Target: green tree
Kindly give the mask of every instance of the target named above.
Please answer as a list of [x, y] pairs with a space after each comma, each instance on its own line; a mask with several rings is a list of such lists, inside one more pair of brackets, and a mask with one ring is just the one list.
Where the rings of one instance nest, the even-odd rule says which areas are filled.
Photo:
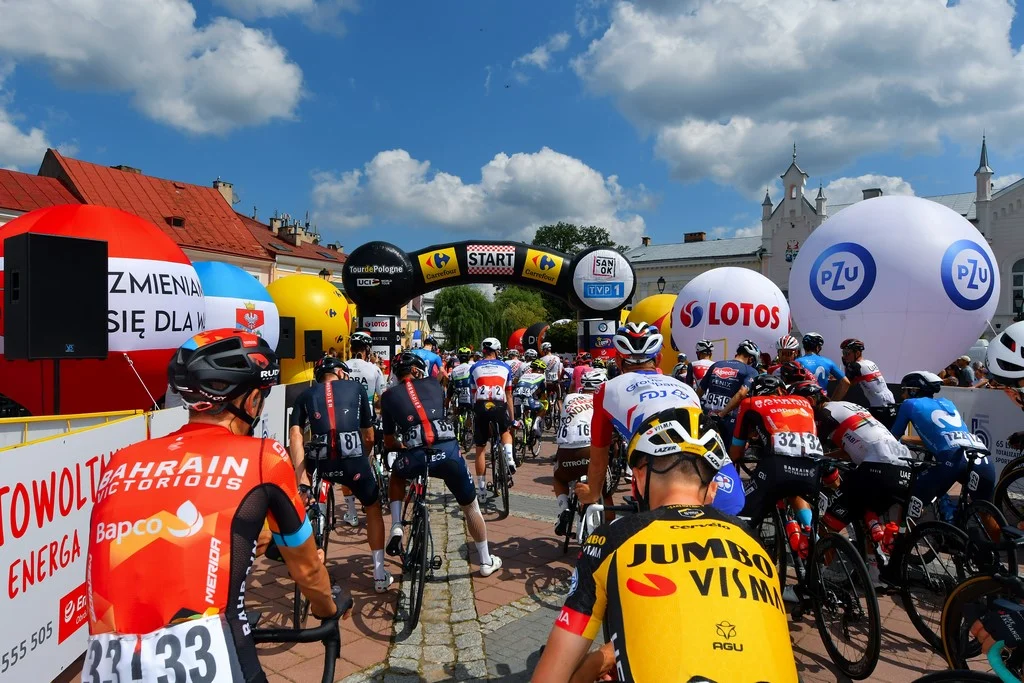
[[492, 324], [492, 305], [478, 289], [468, 286], [458, 286], [443, 289], [435, 298], [433, 313], [429, 319], [431, 326], [439, 326], [446, 336], [447, 341], [446, 346], [452, 348], [467, 346], [479, 347], [480, 342], [490, 331]]
[[577, 323], [562, 323], [564, 324], [552, 325], [548, 328], [543, 340], [552, 344], [552, 350], [557, 353], [571, 353], [575, 354], [577, 350]]
[[596, 226], [580, 226], [560, 221], [553, 225], [546, 225], [538, 227], [533, 240], [533, 244], [547, 247], [573, 255], [593, 246], [608, 246], [612, 248], [618, 248], [607, 229]]
[[516, 286], [509, 286], [496, 294], [492, 305], [493, 311], [493, 318], [496, 327], [495, 336], [504, 343], [514, 330], [524, 327], [528, 327], [534, 323], [547, 321], [548, 312], [539, 291]]

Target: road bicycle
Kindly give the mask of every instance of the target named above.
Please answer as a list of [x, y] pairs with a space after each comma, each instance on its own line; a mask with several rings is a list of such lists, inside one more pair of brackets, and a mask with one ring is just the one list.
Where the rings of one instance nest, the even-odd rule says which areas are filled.
[[340, 619], [352, 608], [353, 600], [350, 595], [338, 602], [338, 612], [333, 616], [323, 620], [319, 626], [308, 629], [261, 629], [257, 627], [263, 614], [255, 611], [246, 611], [247, 621], [252, 628], [251, 632], [254, 642], [258, 644], [271, 643], [300, 643], [321, 642], [324, 646], [324, 667], [321, 683], [333, 683], [336, 661], [340, 659], [341, 647]]
[[425, 583], [433, 578], [433, 572], [441, 567], [441, 555], [435, 555], [426, 497], [428, 492], [429, 478], [429, 464], [432, 458], [438, 455], [444, 456], [443, 452], [428, 448], [423, 450], [426, 464], [423, 472], [410, 482], [403, 506], [402, 526], [409, 533], [403, 534], [404, 542], [401, 554], [403, 576], [407, 578], [408, 585], [402, 585], [406, 598], [404, 614], [405, 632], [410, 632], [415, 629], [420, 617]]
[[[323, 551], [326, 562], [330, 533], [336, 526], [335, 499], [333, 485], [322, 478], [318, 462], [322, 462], [320, 455], [326, 451], [326, 444], [314, 441], [305, 445], [306, 463], [312, 463], [310, 474], [310, 486], [307, 493], [306, 516], [311, 526], [316, 545]], [[293, 602], [293, 625], [297, 629], [304, 625], [309, 613], [309, 601], [303, 596], [296, 582], [294, 589]]]
[[490, 449], [489, 454], [491, 479], [485, 487], [494, 494], [496, 499], [500, 499], [500, 507], [498, 511], [498, 519], [505, 519], [510, 511], [510, 489], [514, 482], [508, 467], [508, 462], [505, 456], [503, 445], [495, 422], [491, 420], [488, 426], [490, 433]]

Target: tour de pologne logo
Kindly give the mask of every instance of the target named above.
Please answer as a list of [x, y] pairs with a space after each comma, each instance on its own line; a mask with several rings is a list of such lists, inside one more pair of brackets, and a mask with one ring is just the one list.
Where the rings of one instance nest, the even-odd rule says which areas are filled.
[[974, 241], [967, 239], [962, 239], [954, 242], [948, 247], [943, 256], [940, 268], [940, 275], [944, 290], [952, 302], [961, 309], [971, 311], [981, 308], [987, 304], [993, 294], [995, 276], [993, 264], [986, 250]]
[[693, 328], [697, 326], [703, 318], [703, 309], [695, 299], [689, 302], [682, 307], [680, 311], [680, 321], [686, 328]]
[[871, 292], [875, 283], [877, 272], [875, 261], [866, 248], [854, 242], [842, 242], [831, 246], [820, 254], [811, 267], [809, 275], [810, 291], [817, 302], [824, 307], [836, 311], [848, 310], [862, 302]]

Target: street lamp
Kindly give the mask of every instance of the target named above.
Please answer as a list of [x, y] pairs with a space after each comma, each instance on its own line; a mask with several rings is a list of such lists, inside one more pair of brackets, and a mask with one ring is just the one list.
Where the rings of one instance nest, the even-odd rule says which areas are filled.
[[666, 285], [666, 281], [664, 277], [660, 277], [657, 281], [657, 285], [659, 294], [663, 294], [665, 290]]
[[326, 281], [329, 281], [331, 278], [331, 273], [328, 269], [324, 268], [319, 272], [319, 276]]

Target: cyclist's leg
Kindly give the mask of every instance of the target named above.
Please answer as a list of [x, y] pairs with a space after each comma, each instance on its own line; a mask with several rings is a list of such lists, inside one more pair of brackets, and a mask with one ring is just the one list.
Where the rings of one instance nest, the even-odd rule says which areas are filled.
[[941, 453], [936, 455], [937, 466], [930, 467], [919, 473], [915, 481], [912, 494], [921, 501], [924, 505], [928, 505], [938, 497], [946, 493], [961, 475], [966, 466], [966, 462], [958, 450], [952, 453]]
[[425, 454], [419, 449], [412, 449], [399, 452], [392, 467], [389, 488], [389, 493], [391, 520], [391, 526], [387, 549], [388, 555], [397, 556], [401, 551], [401, 542], [404, 534], [402, 522], [402, 515], [408, 482], [421, 474], [426, 468]]
[[475, 461], [474, 465], [476, 477], [476, 485], [478, 496], [482, 497], [486, 495], [486, 459], [483, 454], [489, 438], [489, 424], [488, 413], [485, 407], [486, 403], [479, 401], [474, 404], [474, 435], [473, 440], [475, 447]]
[[974, 477], [968, 474], [965, 460], [964, 470], [959, 479], [960, 483], [969, 488], [972, 498], [991, 502], [996, 481], [995, 469], [991, 455], [973, 464], [972, 473], [977, 475], [975, 487], [971, 489], [971, 481]]
[[587, 474], [590, 462], [589, 447], [583, 448], [559, 448], [555, 457], [553, 484], [557, 502], [555, 535], [560, 536], [565, 534], [572, 522], [572, 518], [564, 514], [568, 507], [568, 486], [571, 481], [578, 481]]
[[393, 580], [384, 565], [384, 523], [380, 502], [380, 492], [371, 466], [366, 456], [343, 458], [338, 462], [342, 471], [342, 481], [350, 487], [354, 495], [363, 506], [367, 522], [367, 538], [374, 565], [374, 577], [377, 590], [381, 592], [387, 588]]
[[766, 514], [770, 506], [775, 504], [777, 497], [776, 492], [777, 468], [778, 462], [775, 457], [768, 456], [760, 458], [744, 489], [744, 506], [738, 515], [751, 519], [750, 525], [755, 531]]
[[435, 455], [428, 465], [430, 476], [442, 479], [462, 509], [471, 536], [478, 553], [482, 576], [488, 576], [502, 566], [500, 558], [490, 554], [487, 538], [486, 527], [465, 461], [462, 457], [456, 442], [449, 441], [435, 444], [434, 448], [444, 453], [443, 457]]
[[357, 496], [354, 495], [352, 489], [343, 485], [342, 490], [346, 508], [346, 511], [343, 517], [344, 521], [351, 526], [356, 527], [359, 525], [358, 515], [355, 504]]
[[496, 432], [500, 433], [500, 437], [510, 474], [515, 474], [516, 467], [513, 455], [512, 440], [510, 429], [510, 422], [507, 405], [503, 403], [496, 404], [491, 410], [491, 419], [496, 426]]

